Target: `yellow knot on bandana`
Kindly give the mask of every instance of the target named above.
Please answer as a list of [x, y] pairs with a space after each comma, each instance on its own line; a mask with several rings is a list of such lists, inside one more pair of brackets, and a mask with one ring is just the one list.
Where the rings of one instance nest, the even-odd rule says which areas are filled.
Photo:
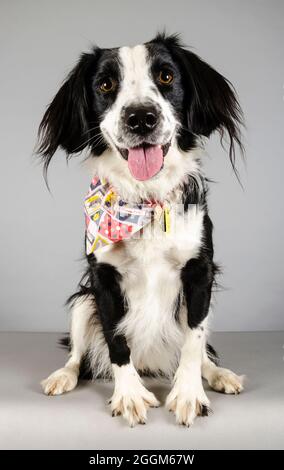
[[154, 219], [158, 221], [162, 229], [168, 233], [170, 229], [170, 212], [168, 207], [157, 202], [146, 201], [140, 204], [130, 204], [120, 198], [113, 187], [106, 181], [94, 176], [84, 203], [86, 226], [86, 252], [88, 255], [106, 246], [123, 240], [127, 240], [139, 232]]

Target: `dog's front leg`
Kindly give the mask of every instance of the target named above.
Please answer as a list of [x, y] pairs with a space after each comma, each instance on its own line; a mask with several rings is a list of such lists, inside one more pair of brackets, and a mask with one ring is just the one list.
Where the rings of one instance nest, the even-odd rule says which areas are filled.
[[147, 417], [147, 411], [148, 407], [157, 407], [159, 403], [155, 396], [145, 388], [140, 377], [135, 368], [131, 360], [131, 353], [125, 337], [120, 334], [116, 334], [116, 329], [119, 322], [125, 314], [126, 309], [123, 294], [120, 287], [120, 274], [113, 266], [107, 263], [97, 263], [92, 267], [93, 272], [92, 281], [97, 307], [108, 348], [115, 382], [113, 395], [110, 401], [111, 408], [113, 416], [122, 415], [128, 422], [132, 426], [138, 423], [145, 424]]
[[203, 416], [208, 414], [209, 406], [209, 401], [204, 391], [202, 381], [201, 370], [203, 349], [205, 340], [205, 335], [206, 319], [208, 312], [210, 301], [213, 276], [213, 266], [211, 261], [205, 258], [199, 258], [188, 261], [183, 269], [181, 274], [184, 297], [187, 309], [187, 324], [185, 336], [185, 341], [181, 351], [180, 362], [174, 378], [174, 385], [166, 401], [167, 408], [175, 413], [177, 423], [190, 426], [197, 415]]

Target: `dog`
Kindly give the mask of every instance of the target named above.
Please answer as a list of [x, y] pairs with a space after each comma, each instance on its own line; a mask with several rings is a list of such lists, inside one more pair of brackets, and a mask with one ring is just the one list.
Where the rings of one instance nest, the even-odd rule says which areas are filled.
[[39, 128], [39, 153], [44, 162], [45, 173], [54, 154], [59, 147], [64, 149], [68, 158], [85, 150], [93, 179], [85, 201], [86, 223], [87, 269], [76, 293], [69, 299], [72, 315], [69, 358], [66, 365], [41, 382], [46, 395], [59, 395], [74, 389], [80, 377], [109, 377], [114, 379], [114, 390], [110, 403], [113, 416], [122, 415], [131, 426], [146, 422], [149, 407], [159, 406], [159, 400], [143, 384], [143, 375], [165, 376], [172, 381], [172, 388], [166, 400], [166, 408], [173, 412], [177, 423], [190, 427], [197, 416], [206, 416], [210, 410], [210, 404], [203, 387], [202, 377], [217, 393], [238, 394], [243, 390], [243, 377], [219, 366], [215, 352], [207, 342], [211, 294], [218, 268], [213, 259], [212, 223], [207, 208], [207, 181], [202, 170], [202, 151], [205, 139], [217, 130], [221, 140], [226, 133], [229, 143], [228, 155], [235, 170], [235, 146], [242, 148], [240, 128], [244, 122], [236, 94], [230, 82], [181, 43], [177, 35], [168, 36], [162, 33], [143, 45], [105, 49], [96, 47], [89, 53], [84, 53], [61, 87], [46, 111]]

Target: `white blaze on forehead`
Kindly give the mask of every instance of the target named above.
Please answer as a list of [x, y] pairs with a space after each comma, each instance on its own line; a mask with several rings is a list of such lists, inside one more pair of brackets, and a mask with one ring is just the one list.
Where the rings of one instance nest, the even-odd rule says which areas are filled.
[[150, 75], [149, 65], [149, 61], [147, 58], [147, 48], [143, 45], [138, 45], [134, 47], [123, 47], [118, 51], [122, 69], [122, 88], [121, 93], [126, 92], [130, 100], [139, 101], [148, 97], [153, 93], [150, 93], [153, 82]]
[[148, 51], [146, 45], [138, 45], [133, 47], [123, 47], [119, 49], [118, 54], [121, 72], [121, 81], [119, 85], [119, 91], [113, 104], [106, 112], [103, 120], [100, 125], [102, 131], [106, 139], [112, 146], [123, 147], [128, 148], [130, 144], [125, 135], [121, 125], [123, 117], [123, 112], [128, 106], [132, 106], [150, 103], [157, 106], [161, 113], [160, 134], [158, 139], [159, 143], [167, 143], [172, 137], [176, 127], [176, 120], [174, 112], [168, 100], [163, 97], [159, 91], [151, 72], [151, 61], [148, 55]]

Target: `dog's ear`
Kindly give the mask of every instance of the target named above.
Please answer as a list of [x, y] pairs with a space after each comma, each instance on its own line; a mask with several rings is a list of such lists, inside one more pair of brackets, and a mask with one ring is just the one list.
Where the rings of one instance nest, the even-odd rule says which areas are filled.
[[79, 152], [85, 148], [89, 140], [90, 118], [90, 103], [88, 87], [88, 78], [95, 61], [95, 52], [92, 54], [82, 54], [80, 59], [77, 64], [68, 76], [51, 103], [48, 107], [44, 115], [39, 128], [38, 137], [38, 146], [37, 153], [41, 155], [44, 162], [45, 174], [51, 159], [59, 146], [66, 151], [67, 157], [71, 154]]
[[240, 127], [243, 123], [242, 111], [233, 87], [229, 81], [195, 54], [179, 46], [175, 46], [175, 54], [182, 70], [183, 85], [185, 90], [185, 106], [187, 114], [187, 128], [194, 134], [209, 137], [213, 131], [218, 131], [221, 137], [221, 144], [224, 134], [227, 134], [229, 141], [229, 156], [234, 169], [235, 169], [235, 143], [239, 148], [243, 154], [243, 147], [241, 141], [241, 136]]

